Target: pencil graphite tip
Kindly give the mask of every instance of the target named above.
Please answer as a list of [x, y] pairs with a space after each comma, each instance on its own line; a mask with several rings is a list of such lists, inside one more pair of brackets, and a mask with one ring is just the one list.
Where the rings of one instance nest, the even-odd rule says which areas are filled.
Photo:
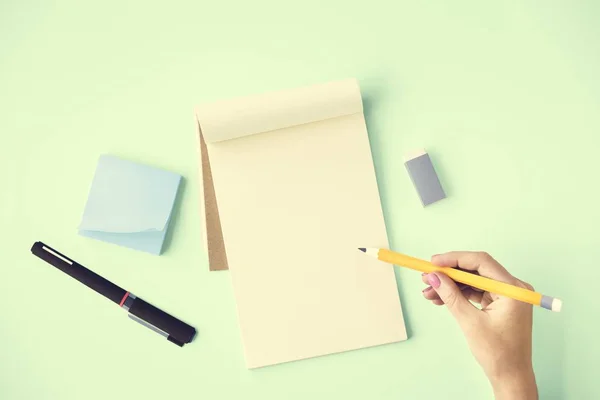
[[366, 252], [366, 248], [358, 248], [360, 251], [365, 252]]

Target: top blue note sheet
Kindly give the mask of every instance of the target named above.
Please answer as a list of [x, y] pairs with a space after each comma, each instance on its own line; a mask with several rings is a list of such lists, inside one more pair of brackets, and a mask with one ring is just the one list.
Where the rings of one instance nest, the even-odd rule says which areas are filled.
[[102, 155], [99, 160], [79, 229], [80, 235], [150, 253], [159, 255], [162, 251], [177, 193], [182, 177], [175, 173], [121, 159], [110, 155]]

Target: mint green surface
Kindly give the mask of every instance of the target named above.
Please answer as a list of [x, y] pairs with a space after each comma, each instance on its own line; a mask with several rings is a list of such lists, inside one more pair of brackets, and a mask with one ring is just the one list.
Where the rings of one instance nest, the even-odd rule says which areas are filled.
[[[199, 102], [356, 76], [361, 84], [379, 184], [392, 248], [421, 257], [452, 249], [484, 249], [494, 255], [514, 273], [548, 295], [563, 298], [565, 308], [560, 315], [536, 308], [534, 362], [543, 399], [590, 399], [600, 397], [597, 385], [600, 328], [597, 291], [600, 286], [599, 206], [600, 92], [600, 4], [596, 1], [341, 1], [308, 0], [295, 3], [271, 0], [135, 2], [33, 1], [0, 1], [0, 236], [0, 400], [140, 399], [489, 399], [492, 392], [447, 310], [423, 301], [419, 274], [399, 269], [398, 281], [410, 337], [406, 342], [250, 371], [245, 368], [229, 273], [209, 272], [201, 241], [196, 143], [193, 108]], [[99, 154], [108, 153], [174, 171], [185, 176], [183, 195], [174, 215], [173, 232], [164, 255], [158, 257], [80, 237], [76, 232]], [[198, 327], [197, 341], [181, 349], [128, 319], [122, 310], [29, 254], [33, 241], [44, 241], [132, 291]], [[428, 148], [449, 198], [423, 210], [403, 165], [402, 154], [417, 148]]]

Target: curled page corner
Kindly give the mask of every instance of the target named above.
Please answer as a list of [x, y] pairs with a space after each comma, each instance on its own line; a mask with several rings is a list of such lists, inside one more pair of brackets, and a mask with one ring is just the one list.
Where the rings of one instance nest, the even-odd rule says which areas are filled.
[[362, 113], [363, 109], [360, 88], [356, 78], [333, 82], [226, 100], [200, 106], [196, 108], [196, 117], [200, 125], [202, 132], [207, 143], [214, 143], [281, 129], [288, 127], [309, 123], [355, 114]]

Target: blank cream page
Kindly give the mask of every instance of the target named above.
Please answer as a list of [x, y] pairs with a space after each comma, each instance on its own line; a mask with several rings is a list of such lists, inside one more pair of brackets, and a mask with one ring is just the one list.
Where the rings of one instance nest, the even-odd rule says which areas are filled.
[[[223, 236], [233, 285], [247, 366], [252, 368], [405, 340], [406, 333], [393, 268], [358, 252], [357, 247], [388, 247], [386, 233], [362, 108], [346, 116], [338, 104], [332, 106], [334, 117], [240, 137], [227, 131], [231, 140], [214, 141], [218, 133], [206, 134], [214, 142], [207, 144]], [[356, 81], [344, 81], [344, 89], [357, 88]], [[360, 98], [359, 90], [350, 89], [346, 94]], [[347, 101], [343, 108], [356, 107], [356, 100]]]

